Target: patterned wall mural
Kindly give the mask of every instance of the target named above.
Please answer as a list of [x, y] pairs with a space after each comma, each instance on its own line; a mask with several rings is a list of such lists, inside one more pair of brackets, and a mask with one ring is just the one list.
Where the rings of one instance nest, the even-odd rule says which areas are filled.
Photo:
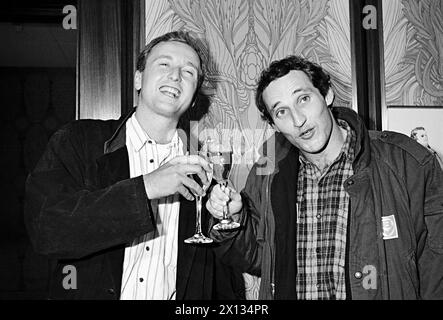
[[[260, 71], [272, 61], [293, 54], [301, 55], [321, 64], [332, 76], [336, 96], [335, 105], [349, 106], [352, 100], [351, 83], [351, 60], [348, 0], [168, 0], [147, 0], [146, 5], [146, 42], [164, 33], [175, 30], [186, 30], [203, 41], [207, 68], [207, 80], [204, 85], [204, 92], [210, 101], [209, 111], [199, 123], [197, 131], [193, 131], [193, 135], [205, 136], [204, 132], [209, 130], [225, 136], [229, 134], [235, 141], [241, 141], [241, 149], [233, 151], [247, 160], [240, 164], [234, 164], [231, 176], [232, 183], [238, 189], [243, 188], [248, 173], [256, 159], [257, 149], [265, 140], [273, 134], [273, 130], [261, 119], [254, 102], [255, 87]], [[247, 299], [257, 299], [259, 279], [246, 275]]]
[[385, 56], [386, 98], [387, 105], [420, 106], [443, 106], [443, 0], [384, 0], [383, 5], [384, 37]]

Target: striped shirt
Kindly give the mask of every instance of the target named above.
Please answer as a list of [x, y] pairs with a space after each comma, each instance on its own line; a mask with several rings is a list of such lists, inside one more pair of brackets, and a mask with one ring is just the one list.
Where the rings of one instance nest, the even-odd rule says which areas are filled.
[[353, 175], [352, 163], [354, 158], [356, 138], [355, 134], [346, 122], [339, 120], [339, 125], [347, 131], [347, 137], [339, 155], [331, 165], [322, 172], [317, 167], [300, 156], [300, 168], [298, 177], [297, 198], [297, 275], [296, 286], [298, 299], [346, 299], [345, 268], [346, 237], [349, 205], [349, 196], [344, 188], [344, 182]]
[[[175, 195], [151, 201], [151, 206], [158, 208], [153, 218], [156, 224], [155, 230], [134, 240], [132, 244], [125, 249], [122, 280], [121, 300], [160, 300], [175, 299], [178, 237], [178, 224], [180, 203], [178, 195]], [[183, 144], [177, 133], [169, 144], [158, 144], [147, 135], [138, 122], [134, 114], [126, 123], [126, 143], [129, 157], [130, 177], [137, 177], [151, 172], [178, 155], [183, 155]]]

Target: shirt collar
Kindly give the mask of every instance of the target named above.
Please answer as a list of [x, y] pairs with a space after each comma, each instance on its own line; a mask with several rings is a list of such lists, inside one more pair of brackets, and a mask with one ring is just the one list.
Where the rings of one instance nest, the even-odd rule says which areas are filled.
[[139, 152], [147, 143], [164, 147], [171, 147], [169, 146], [175, 147], [179, 146], [179, 138], [177, 130], [176, 130], [172, 139], [170, 143], [164, 144], [157, 144], [154, 139], [150, 138], [144, 129], [143, 129], [135, 116], [135, 112], [127, 122], [128, 136], [136, 152]]

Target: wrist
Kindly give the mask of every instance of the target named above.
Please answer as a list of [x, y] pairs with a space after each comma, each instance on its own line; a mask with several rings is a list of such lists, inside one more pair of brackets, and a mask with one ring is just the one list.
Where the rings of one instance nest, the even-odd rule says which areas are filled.
[[146, 194], [149, 200], [150, 199], [155, 199], [155, 190], [152, 185], [152, 182], [149, 176], [149, 174], [147, 174], [143, 176], [143, 180]]

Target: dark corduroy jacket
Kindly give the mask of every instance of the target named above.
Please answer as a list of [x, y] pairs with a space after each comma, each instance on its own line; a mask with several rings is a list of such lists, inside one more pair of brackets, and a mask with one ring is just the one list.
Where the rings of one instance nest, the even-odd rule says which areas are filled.
[[[434, 156], [410, 138], [394, 132], [368, 132], [354, 111], [343, 108], [333, 108], [334, 118], [346, 120], [357, 135], [356, 157], [353, 164], [354, 174], [343, 185], [350, 196], [346, 257], [347, 298], [355, 299], [443, 299], [443, 172]], [[277, 134], [274, 141], [275, 157], [268, 154], [266, 161], [259, 161], [251, 171], [242, 194], [244, 205], [237, 218], [244, 228], [230, 234], [219, 234], [213, 230], [211, 234], [225, 245], [224, 257], [250, 273], [261, 276], [260, 299], [296, 299], [295, 277], [297, 273], [296, 266], [296, 201], [299, 151], [281, 135]], [[398, 236], [384, 240], [382, 217], [395, 217]]]
[[[125, 246], [138, 237], [153, 230], [156, 222], [151, 218], [156, 207], [151, 206], [146, 194], [142, 177], [129, 178], [129, 166], [127, 149], [125, 145], [125, 124], [129, 115], [123, 119], [106, 121], [92, 120], [84, 120], [76, 121], [62, 128], [53, 135], [42, 158], [27, 179], [26, 188], [25, 222], [32, 244], [37, 252], [50, 256], [54, 262], [48, 298], [55, 299], [119, 299]], [[214, 253], [217, 249], [217, 245], [199, 246], [184, 244], [183, 240], [192, 235], [195, 229], [195, 203], [181, 198], [179, 225], [176, 294], [177, 300], [190, 299], [236, 299], [244, 297], [241, 274], [221, 263]], [[69, 274], [63, 268], [68, 265], [74, 266], [76, 271], [77, 290], [66, 290], [63, 285], [63, 281]], [[203, 214], [203, 225], [207, 225], [207, 214]]]

